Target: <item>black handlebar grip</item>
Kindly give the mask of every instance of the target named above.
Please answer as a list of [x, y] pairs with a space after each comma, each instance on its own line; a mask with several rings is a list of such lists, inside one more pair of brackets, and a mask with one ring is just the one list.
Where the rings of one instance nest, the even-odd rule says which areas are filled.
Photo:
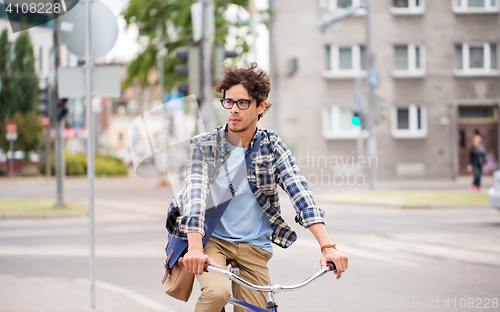
[[327, 266], [330, 272], [331, 271], [332, 271], [336, 269], [336, 267], [334, 263], [333, 262], [329, 262], [328, 261]]

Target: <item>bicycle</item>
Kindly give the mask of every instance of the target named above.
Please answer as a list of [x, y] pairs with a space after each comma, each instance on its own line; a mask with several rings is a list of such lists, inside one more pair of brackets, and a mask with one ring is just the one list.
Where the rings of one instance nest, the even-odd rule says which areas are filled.
[[[283, 286], [279, 284], [270, 284], [266, 286], [258, 286], [250, 283], [239, 277], [239, 270], [236, 261], [228, 261], [228, 270], [221, 269], [205, 264], [204, 272], [210, 272], [224, 276], [246, 288], [255, 291], [269, 293], [269, 300], [267, 310], [241, 300], [235, 298], [231, 296], [228, 302], [233, 305], [247, 310], [253, 312], [278, 312], [278, 306], [275, 301], [274, 295], [280, 292], [295, 290], [303, 287], [324, 274], [329, 271], [333, 271], [336, 265], [332, 262], [328, 262], [326, 267], [322, 269], [302, 282], [301, 283], [289, 286]], [[179, 260], [179, 262], [182, 266], [182, 256]], [[224, 307], [221, 312], [225, 311]]]

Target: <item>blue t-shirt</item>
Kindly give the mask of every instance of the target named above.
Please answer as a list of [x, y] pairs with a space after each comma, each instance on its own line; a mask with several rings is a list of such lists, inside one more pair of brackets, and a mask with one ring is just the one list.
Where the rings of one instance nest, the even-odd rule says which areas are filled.
[[[229, 204], [214, 231], [212, 235], [217, 238], [225, 240], [234, 243], [244, 242], [258, 247], [272, 253], [271, 236], [273, 231], [269, 222], [250, 187], [246, 175], [237, 187], [239, 187], [234, 197]], [[232, 181], [240, 165], [244, 166], [246, 148], [237, 147], [227, 142], [231, 154], [226, 163], [230, 179]], [[214, 203], [218, 204], [228, 187], [228, 180], [226, 176], [226, 171], [223, 166], [211, 189]]]

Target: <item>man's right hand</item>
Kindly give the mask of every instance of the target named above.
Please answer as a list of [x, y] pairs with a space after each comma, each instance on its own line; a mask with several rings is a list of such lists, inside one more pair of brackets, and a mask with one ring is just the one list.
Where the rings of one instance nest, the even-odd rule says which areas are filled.
[[205, 262], [212, 266], [220, 268], [220, 266], [212, 259], [208, 256], [203, 253], [203, 251], [197, 250], [193, 250], [186, 253], [183, 258], [183, 264], [186, 269], [190, 272], [197, 274], [202, 274], [204, 270]]
[[192, 273], [198, 274], [202, 274], [204, 269], [205, 263], [218, 268], [221, 268], [221, 266], [208, 256], [204, 254], [203, 249], [202, 238], [200, 233], [196, 233], [188, 233], [188, 243], [189, 245], [188, 250], [183, 259], [183, 264], [188, 271]]

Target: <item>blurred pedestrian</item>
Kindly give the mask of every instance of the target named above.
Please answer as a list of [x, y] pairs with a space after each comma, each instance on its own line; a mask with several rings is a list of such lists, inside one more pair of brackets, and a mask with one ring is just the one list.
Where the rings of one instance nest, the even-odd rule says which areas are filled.
[[467, 167], [467, 172], [473, 172], [473, 181], [471, 187], [472, 191], [476, 190], [481, 193], [481, 178], [483, 167], [486, 163], [485, 154], [485, 148], [481, 143], [482, 139], [479, 133], [476, 133], [473, 137], [472, 141], [472, 145], [469, 150], [469, 163]]

